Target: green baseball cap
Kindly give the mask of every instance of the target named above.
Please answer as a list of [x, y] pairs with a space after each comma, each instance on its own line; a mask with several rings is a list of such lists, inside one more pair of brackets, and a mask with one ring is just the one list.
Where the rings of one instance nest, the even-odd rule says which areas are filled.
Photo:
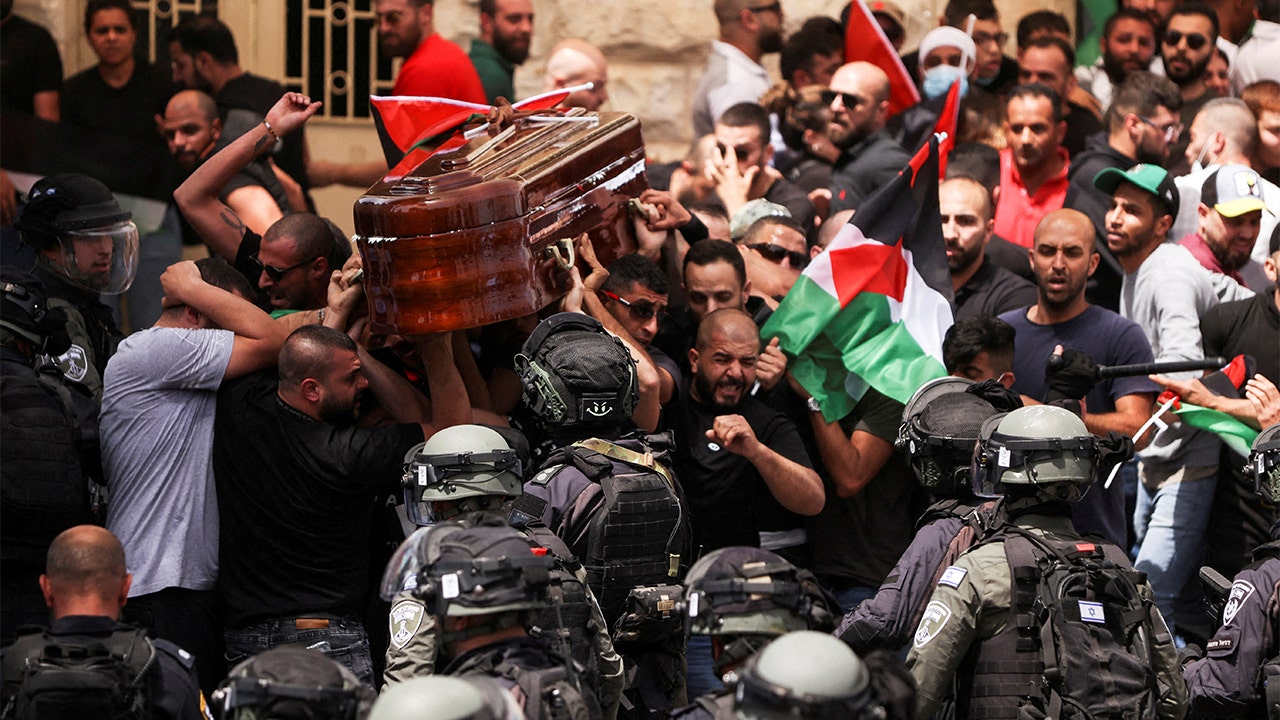
[[1115, 168], [1108, 168], [1101, 171], [1094, 177], [1093, 185], [1107, 194], [1113, 194], [1121, 182], [1129, 182], [1152, 194], [1165, 205], [1168, 214], [1177, 215], [1180, 202], [1180, 196], [1172, 177], [1160, 166], [1149, 164], [1138, 164], [1126, 171]]
[[1223, 166], [1211, 173], [1202, 186], [1201, 203], [1212, 208], [1224, 217], [1233, 218], [1251, 212], [1267, 209], [1262, 197], [1261, 177], [1246, 165], [1230, 164]]

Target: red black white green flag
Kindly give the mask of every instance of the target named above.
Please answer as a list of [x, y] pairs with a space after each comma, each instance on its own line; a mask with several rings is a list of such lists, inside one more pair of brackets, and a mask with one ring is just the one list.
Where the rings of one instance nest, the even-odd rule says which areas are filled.
[[825, 252], [813, 260], [760, 333], [766, 340], [778, 336], [781, 348], [792, 357], [789, 370], [819, 402], [828, 421], [839, 419], [849, 412], [869, 387], [905, 403], [924, 381], [945, 375], [942, 359], [942, 338], [952, 323], [952, 293], [938, 208], [938, 141], [936, 137], [924, 145], [898, 177], [867, 198]]

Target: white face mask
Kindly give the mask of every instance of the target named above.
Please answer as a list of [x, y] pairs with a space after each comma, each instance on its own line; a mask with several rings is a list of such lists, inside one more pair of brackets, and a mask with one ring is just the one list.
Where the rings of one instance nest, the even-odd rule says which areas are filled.
[[[1203, 146], [1195, 161], [1191, 163], [1191, 172], [1197, 172], [1205, 168], [1204, 160], [1210, 149], [1210, 144], [1214, 138], [1220, 131], [1214, 131], [1206, 141]], [[1215, 164], [1211, 162], [1210, 165]]]

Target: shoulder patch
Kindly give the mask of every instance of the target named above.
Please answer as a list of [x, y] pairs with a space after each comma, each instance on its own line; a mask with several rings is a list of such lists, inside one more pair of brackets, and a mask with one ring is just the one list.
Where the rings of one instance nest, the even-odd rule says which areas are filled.
[[423, 604], [415, 600], [403, 600], [391, 608], [390, 615], [390, 641], [398, 649], [403, 649], [420, 627], [425, 611]]
[[72, 344], [61, 356], [55, 358], [55, 362], [67, 378], [76, 382], [83, 382], [88, 373], [89, 364], [87, 354], [79, 345]]
[[1230, 625], [1233, 619], [1239, 610], [1248, 599], [1255, 591], [1255, 587], [1247, 581], [1243, 580], [1236, 580], [1232, 585], [1229, 596], [1223, 610], [1223, 626]]
[[914, 647], [918, 649], [923, 647], [932, 641], [944, 627], [952, 615], [951, 610], [941, 602], [934, 600], [926, 606], [920, 623], [914, 637]]
[[953, 565], [948, 567], [943, 573], [940, 578], [938, 584], [948, 586], [956, 589], [967, 574], [967, 570]]

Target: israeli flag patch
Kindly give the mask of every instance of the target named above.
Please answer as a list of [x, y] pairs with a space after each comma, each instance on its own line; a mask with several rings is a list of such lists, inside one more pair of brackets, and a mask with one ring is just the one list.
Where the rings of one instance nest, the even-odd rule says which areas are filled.
[[1078, 601], [1080, 616], [1082, 621], [1099, 624], [1106, 624], [1104, 608], [1101, 603], [1086, 601]]
[[943, 573], [940, 578], [938, 584], [948, 586], [953, 588], [957, 588], [967, 574], [967, 570], [956, 566], [949, 566]]

